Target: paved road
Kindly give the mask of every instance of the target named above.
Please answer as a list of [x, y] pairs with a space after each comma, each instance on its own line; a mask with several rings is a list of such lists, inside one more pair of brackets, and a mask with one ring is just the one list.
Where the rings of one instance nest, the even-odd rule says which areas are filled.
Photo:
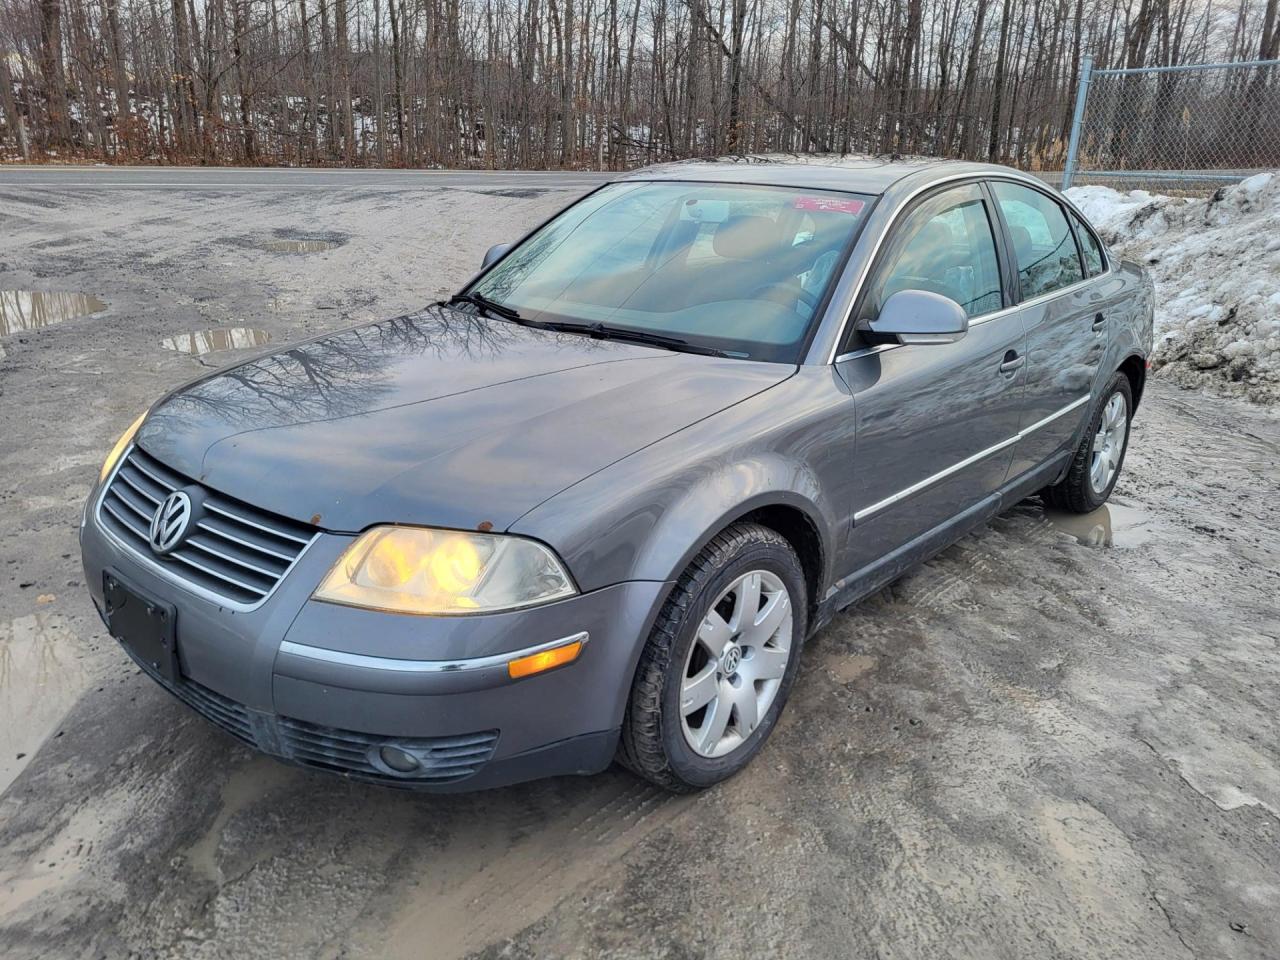
[[374, 188], [401, 189], [448, 188], [472, 190], [549, 189], [588, 189], [610, 179], [614, 174], [594, 172], [266, 168], [183, 167], [5, 166], [0, 167], [0, 187], [59, 189], [161, 190], [194, 191], [291, 190]]
[[[34, 166], [0, 166], [0, 186], [48, 189], [106, 189], [202, 191], [239, 191], [373, 188], [398, 189], [444, 188], [489, 191], [508, 191], [514, 189], [591, 189], [617, 174], [586, 171], [535, 171], [436, 170], [185, 167]], [[1082, 171], [1077, 174], [1077, 184], [1102, 183], [1122, 191], [1140, 187], [1167, 192], [1209, 193], [1219, 184], [1197, 177], [1192, 170], [1184, 180], [1153, 179], [1136, 172], [1125, 176]], [[1055, 186], [1061, 184], [1061, 171], [1033, 171], [1034, 175]], [[1204, 171], [1206, 175], [1238, 174], [1241, 180], [1252, 171]]]

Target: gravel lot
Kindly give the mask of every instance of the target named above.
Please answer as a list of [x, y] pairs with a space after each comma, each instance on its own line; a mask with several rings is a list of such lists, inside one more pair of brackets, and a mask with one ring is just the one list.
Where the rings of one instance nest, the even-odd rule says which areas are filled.
[[[58, 182], [0, 170], [0, 289], [88, 292], [107, 302], [106, 312], [2, 338], [0, 346], [0, 789], [0, 891], [0, 956], [62, 957], [806, 957], [1258, 957], [1280, 956], [1280, 649], [1280, 419], [1266, 409], [1155, 384], [1148, 390], [1113, 507], [1083, 520], [1053, 515], [1030, 500], [836, 621], [809, 644], [789, 709], [773, 740], [745, 775], [697, 797], [671, 798], [618, 771], [467, 796], [429, 797], [348, 783], [256, 757], [167, 697], [105, 637], [81, 583], [75, 529], [81, 502], [113, 438], [160, 392], [249, 350], [190, 356], [162, 347], [161, 340], [214, 329], [205, 344], [252, 343], [226, 328], [265, 330], [272, 344], [409, 309], [459, 286], [489, 244], [511, 238], [582, 190], [583, 182], [474, 176], [381, 178], [281, 172], [202, 190], [197, 172], [151, 187], [78, 175]], [[263, 250], [277, 240], [327, 240], [336, 247], [302, 255]]]

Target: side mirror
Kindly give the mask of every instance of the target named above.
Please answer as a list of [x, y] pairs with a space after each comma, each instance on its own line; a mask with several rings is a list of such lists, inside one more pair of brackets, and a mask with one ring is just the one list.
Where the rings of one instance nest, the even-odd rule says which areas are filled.
[[500, 258], [511, 248], [512, 244], [508, 243], [502, 243], [490, 247], [485, 254], [482, 263], [482, 269], [486, 269], [493, 263]]
[[878, 316], [869, 323], [869, 329], [876, 334], [894, 336], [903, 344], [935, 344], [955, 342], [966, 334], [968, 326], [968, 317], [962, 305], [947, 297], [928, 291], [909, 289], [894, 293], [885, 302]]

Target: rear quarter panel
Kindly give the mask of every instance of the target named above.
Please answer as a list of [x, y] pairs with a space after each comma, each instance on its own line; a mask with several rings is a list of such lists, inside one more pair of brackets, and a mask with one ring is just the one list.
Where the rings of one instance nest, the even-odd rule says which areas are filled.
[[1133, 352], [1148, 358], [1153, 350], [1155, 299], [1154, 283], [1144, 266], [1134, 261], [1125, 260], [1119, 263], [1117, 272], [1124, 284], [1124, 293], [1127, 303], [1127, 330], [1121, 332], [1118, 338], [1121, 350], [1127, 351], [1121, 359]]
[[1110, 324], [1106, 355], [1096, 391], [1104, 390], [1113, 373], [1129, 358], [1136, 356], [1148, 361], [1153, 351], [1155, 298], [1153, 282], [1144, 267], [1132, 261], [1122, 261], [1117, 264], [1112, 276], [1120, 288], [1110, 315], [1114, 321]]

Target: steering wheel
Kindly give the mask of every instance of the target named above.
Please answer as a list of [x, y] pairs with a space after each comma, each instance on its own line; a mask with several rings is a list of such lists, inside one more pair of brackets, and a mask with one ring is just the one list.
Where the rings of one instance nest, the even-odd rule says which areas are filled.
[[748, 295], [748, 299], [755, 300], [767, 300], [781, 304], [788, 307], [792, 307], [797, 299], [811, 309], [816, 309], [818, 305], [818, 298], [801, 286], [792, 286], [782, 283], [769, 283], [760, 286], [752, 290]]

